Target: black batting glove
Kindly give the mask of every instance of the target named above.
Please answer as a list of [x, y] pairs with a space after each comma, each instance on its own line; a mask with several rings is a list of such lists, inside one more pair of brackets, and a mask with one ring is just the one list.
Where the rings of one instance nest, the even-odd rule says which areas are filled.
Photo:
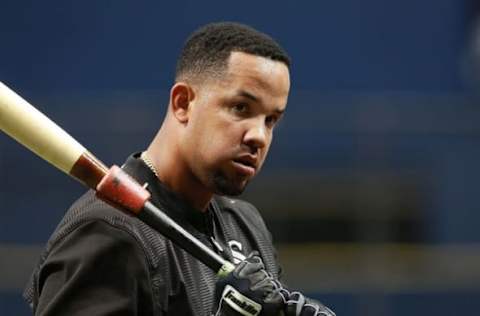
[[335, 316], [335, 313], [327, 307], [318, 301], [313, 299], [307, 298], [299, 292], [291, 292], [286, 303], [285, 308], [285, 312], [286, 316]]
[[288, 316], [335, 316], [336, 314], [331, 310], [320, 302], [316, 300], [305, 297], [304, 295], [297, 291], [291, 292], [282, 287], [281, 291], [285, 304], [285, 315]]
[[289, 316], [337, 316], [334, 312], [320, 302], [316, 300], [305, 297], [303, 294], [297, 291], [292, 291], [283, 286], [278, 280], [274, 280], [274, 284], [276, 289], [280, 294], [284, 303], [284, 314], [282, 315]]
[[273, 316], [282, 315], [284, 307], [284, 301], [273, 278], [265, 271], [265, 267], [257, 252], [253, 252], [243, 261], [227, 276], [216, 281], [214, 310], [213, 315], [218, 316]]

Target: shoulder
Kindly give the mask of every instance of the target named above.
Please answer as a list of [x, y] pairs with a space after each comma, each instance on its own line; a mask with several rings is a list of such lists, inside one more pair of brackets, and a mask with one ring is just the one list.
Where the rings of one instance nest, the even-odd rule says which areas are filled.
[[[78, 315], [81, 305], [84, 312], [102, 310], [114, 314], [124, 313], [133, 314], [138, 310], [150, 315], [153, 308], [151, 284], [151, 271], [143, 250], [130, 232], [112, 225], [102, 220], [84, 222], [53, 244], [45, 260], [38, 268], [31, 289], [31, 296], [27, 298], [36, 313]], [[137, 298], [146, 303], [141, 305], [134, 303]], [[84, 303], [88, 303], [88, 307], [84, 308]], [[97, 294], [102, 292], [101, 299]]]
[[[151, 271], [155, 266], [152, 243], [148, 237], [148, 232], [141, 221], [127, 214], [117, 211], [107, 204], [97, 199], [93, 191], [89, 191], [73, 204], [59, 224], [50, 238], [31, 276], [24, 293], [24, 297], [34, 309], [46, 307], [41, 304], [47, 303], [71, 287], [78, 293], [84, 293], [86, 288], [84, 280], [88, 279], [93, 293], [95, 288], [129, 288], [128, 279], [124, 279], [120, 276], [129, 275], [136, 276], [140, 282], [138, 288], [144, 298], [149, 296], [150, 280]], [[70, 300], [64, 299], [66, 309]], [[115, 278], [115, 282], [106, 282]]]
[[[152, 268], [156, 267], [155, 257], [156, 249], [164, 246], [163, 239], [158, 237], [156, 233], [148, 226], [132, 215], [119, 211], [106, 203], [98, 199], [93, 191], [88, 191], [73, 204], [67, 212], [48, 241], [45, 251], [45, 256], [58, 244], [72, 235], [82, 236], [80, 233], [89, 227], [94, 227], [96, 232], [94, 236], [84, 236], [87, 239], [104, 234], [103, 238], [109, 235], [123, 235], [144, 253], [147, 261]], [[119, 238], [118, 242], [122, 242]], [[112, 242], [116, 240], [112, 239]]]

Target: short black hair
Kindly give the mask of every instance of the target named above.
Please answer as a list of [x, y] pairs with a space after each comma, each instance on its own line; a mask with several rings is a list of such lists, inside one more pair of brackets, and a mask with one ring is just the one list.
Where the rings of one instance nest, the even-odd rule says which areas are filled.
[[194, 79], [206, 75], [214, 75], [220, 73], [226, 68], [228, 59], [232, 51], [237, 51], [268, 58], [273, 60], [282, 62], [289, 68], [291, 63], [290, 58], [282, 47], [273, 39], [269, 36], [246, 25], [234, 22], [219, 22], [205, 25], [193, 32], [186, 41], [177, 62], [175, 77], [176, 80]]

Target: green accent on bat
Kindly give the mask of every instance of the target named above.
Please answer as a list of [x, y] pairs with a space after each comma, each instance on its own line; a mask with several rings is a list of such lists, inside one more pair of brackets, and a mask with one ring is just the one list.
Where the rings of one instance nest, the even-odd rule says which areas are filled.
[[230, 262], [226, 261], [222, 266], [217, 273], [217, 276], [221, 277], [225, 277], [232, 272], [235, 268], [235, 266]]

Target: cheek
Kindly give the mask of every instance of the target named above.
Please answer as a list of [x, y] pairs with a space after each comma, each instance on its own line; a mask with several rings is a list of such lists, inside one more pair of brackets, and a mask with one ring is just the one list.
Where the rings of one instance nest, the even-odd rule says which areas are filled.
[[197, 142], [192, 145], [196, 147], [196, 149], [199, 153], [200, 158], [204, 163], [211, 164], [215, 164], [225, 159], [228, 155], [229, 150], [232, 146], [227, 140], [226, 131], [219, 129], [214, 128], [211, 126], [206, 126], [200, 133], [202, 134], [197, 136]]
[[211, 130], [202, 141], [203, 160], [212, 167], [218, 167], [230, 160], [241, 151], [241, 138], [233, 127], [224, 127], [226, 128]]
[[266, 146], [265, 147], [261, 149], [262, 163], [263, 165], [263, 163], [266, 159], [268, 155], [271, 144], [272, 138], [270, 137], [267, 142]]
[[237, 152], [242, 142], [242, 125], [238, 122], [232, 121], [230, 116], [220, 108], [212, 110], [209, 109], [202, 113], [198, 113], [190, 123], [191, 124], [189, 134], [192, 140], [189, 145], [193, 146], [196, 153], [196, 158], [202, 160], [202, 163], [211, 164], [220, 163], [231, 158], [231, 156]]

